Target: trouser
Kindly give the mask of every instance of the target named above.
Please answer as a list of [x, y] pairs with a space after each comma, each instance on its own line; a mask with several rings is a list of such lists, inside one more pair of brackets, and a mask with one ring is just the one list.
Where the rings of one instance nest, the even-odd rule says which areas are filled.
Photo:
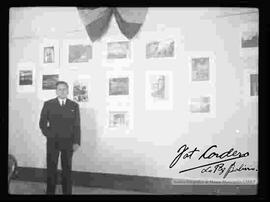
[[59, 153], [61, 153], [61, 164], [62, 170], [61, 175], [62, 179], [61, 181], [63, 194], [72, 194], [72, 178], [71, 174], [72, 170], [72, 156], [73, 154], [72, 147], [65, 147], [61, 146], [61, 142], [53, 138], [48, 138], [47, 141], [47, 188], [46, 193], [49, 194], [55, 194], [55, 192], [57, 181], [57, 167], [58, 163]]

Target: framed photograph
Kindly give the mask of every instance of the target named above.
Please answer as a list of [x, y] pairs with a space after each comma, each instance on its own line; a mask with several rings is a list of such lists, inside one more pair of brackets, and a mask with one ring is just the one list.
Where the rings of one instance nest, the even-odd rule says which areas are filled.
[[[111, 106], [107, 106], [107, 127], [105, 127], [111, 131], [116, 130], [123, 130], [127, 132], [131, 132], [129, 131], [133, 129], [133, 112], [131, 107], [121, 106], [109, 105]], [[114, 136], [118, 134], [110, 134]]]
[[82, 40], [64, 40], [63, 43], [63, 54], [64, 64], [69, 65], [70, 68], [75, 68], [79, 65], [88, 64], [92, 61], [93, 57], [93, 48], [90, 39], [86, 39]]
[[175, 41], [172, 39], [166, 39], [162, 40], [156, 41], [151, 41], [146, 44], [146, 59], [155, 58], [174, 58], [175, 56]]
[[258, 102], [259, 90], [258, 71], [254, 69], [247, 69], [245, 70], [244, 71], [244, 93], [245, 99], [244, 97], [245, 103], [246, 104], [247, 104], [251, 102]]
[[89, 102], [89, 96], [90, 80], [90, 76], [86, 75], [80, 75], [73, 81], [72, 88], [72, 96], [73, 100], [81, 105], [86, 104]]
[[200, 84], [204, 83], [207, 84], [214, 84], [216, 79], [216, 75], [215, 58], [215, 54], [210, 52], [190, 52], [188, 57], [189, 62], [190, 82], [193, 84], [199, 83]]
[[34, 63], [30, 62], [25, 62], [27, 63], [19, 63], [17, 66], [17, 92], [34, 92], [35, 90], [35, 67]]
[[59, 66], [59, 44], [58, 40], [48, 39], [43, 39], [40, 44], [40, 62], [43, 67], [52, 67], [54, 68]]
[[124, 66], [130, 66], [133, 60], [132, 46], [132, 42], [128, 40], [120, 38], [121, 37], [113, 37], [111, 38], [103, 40], [105, 45], [104, 50], [102, 53], [103, 56], [102, 63], [105, 66], [115, 67]]
[[125, 101], [132, 102], [133, 92], [133, 73], [130, 71], [108, 71], [107, 74], [107, 96], [110, 101], [117, 100], [123, 102], [121, 101], [127, 102]]
[[258, 55], [258, 44], [259, 34], [258, 23], [252, 22], [250, 23], [246, 23], [241, 25], [240, 28], [240, 53], [241, 57], [244, 57], [252, 55]]
[[146, 78], [145, 83], [146, 81], [145, 96], [146, 110], [172, 110], [173, 106], [173, 94], [172, 96], [173, 88], [173, 83], [172, 72], [168, 71], [147, 71], [146, 74]]
[[194, 95], [195, 94], [191, 95], [189, 100], [188, 107], [189, 114], [193, 117], [191, 118], [205, 118], [209, 117], [210, 118], [214, 118], [216, 115], [216, 107], [215, 96], [213, 95], [208, 94]]
[[182, 53], [184, 49], [183, 36], [180, 29], [176, 28], [166, 28], [165, 26], [161, 29], [156, 30], [158, 31], [152, 32], [145, 32], [143, 36], [142, 37], [142, 47], [143, 49], [141, 57], [143, 57], [146, 62], [157, 62], [155, 63], [163, 62], [165, 63], [171, 61], [169, 62], [174, 62], [177, 57], [182, 56]]
[[59, 75], [57, 74], [50, 74], [46, 75], [43, 75], [42, 78], [42, 90], [56, 90], [56, 83], [57, 83], [59, 79]]
[[190, 112], [193, 113], [210, 113], [210, 96], [204, 96], [200, 97], [197, 97], [191, 98], [190, 103]]

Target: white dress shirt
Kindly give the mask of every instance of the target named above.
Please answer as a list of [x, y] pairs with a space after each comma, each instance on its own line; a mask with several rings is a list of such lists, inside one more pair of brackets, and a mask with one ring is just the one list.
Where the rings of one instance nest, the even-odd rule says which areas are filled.
[[[65, 106], [66, 100], [66, 98], [63, 99], [59, 98], [58, 99], [58, 100], [61, 106], [62, 106], [62, 102]], [[63, 102], [64, 100], [64, 104]]]

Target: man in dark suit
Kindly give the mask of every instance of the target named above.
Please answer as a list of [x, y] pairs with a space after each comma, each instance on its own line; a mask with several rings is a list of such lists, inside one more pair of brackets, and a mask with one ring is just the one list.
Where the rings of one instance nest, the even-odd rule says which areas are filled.
[[56, 91], [57, 97], [53, 99], [49, 100], [45, 102], [41, 112], [40, 120], [39, 125], [41, 130], [43, 134], [47, 139], [47, 194], [55, 194], [55, 190], [57, 181], [57, 169], [59, 153], [61, 153], [62, 181], [62, 186], [63, 194], [72, 194], [72, 180], [71, 176], [72, 166], [72, 158], [73, 152], [77, 150], [80, 144], [80, 118], [79, 105], [71, 100], [67, 98], [68, 92], [68, 84], [63, 81], [58, 81], [56, 84]]

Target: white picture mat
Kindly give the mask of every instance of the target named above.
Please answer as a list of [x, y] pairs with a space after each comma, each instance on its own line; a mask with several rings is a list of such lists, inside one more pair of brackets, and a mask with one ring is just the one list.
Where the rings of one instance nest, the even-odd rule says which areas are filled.
[[[141, 41], [143, 44], [143, 61], [149, 63], [158, 63], [162, 61], [163, 62], [174, 61], [179, 57], [181, 57], [181, 53], [183, 52], [184, 48], [183, 38], [181, 34], [181, 32], [179, 28], [168, 28], [166, 29], [161, 29], [157, 31], [149, 32], [146, 31], [142, 37]], [[165, 41], [169, 39], [172, 39], [174, 42], [174, 56], [172, 57], [160, 57], [146, 58], [146, 47], [148, 43], [156, 41]]]
[[[33, 62], [26, 62], [22, 63], [19, 63], [17, 64], [16, 81], [17, 92], [21, 92], [19, 93], [26, 92], [34, 92], [36, 87], [35, 65]], [[20, 71], [24, 71], [24, 70], [28, 71], [32, 71], [32, 85], [19, 85], [20, 77]]]
[[38, 92], [38, 96], [41, 100], [45, 101], [57, 97], [56, 92], [56, 90], [52, 89], [54, 90], [43, 90], [42, 87], [43, 79], [43, 75], [51, 75], [58, 74], [59, 76], [59, 80], [61, 80], [61, 77], [58, 69], [53, 70], [55, 71], [47, 70], [40, 71], [39, 79]]
[[[186, 55], [188, 59], [189, 77], [189, 82], [193, 85], [207, 85], [212, 84], [210, 85], [215, 85], [216, 81], [216, 56], [214, 52], [204, 51], [197, 52], [197, 51], [190, 51], [186, 53]], [[192, 59], [194, 58], [209, 58], [209, 80], [207, 81], [192, 81]]]
[[[129, 106], [129, 107], [124, 106], [118, 107], [120, 106], [111, 105], [106, 107], [106, 122], [105, 127], [108, 133], [111, 131], [122, 130], [129, 133], [130, 131], [134, 129], [134, 120], [133, 116], [134, 116], [133, 110], [133, 106]], [[115, 112], [122, 111], [127, 111], [128, 115], [128, 126], [126, 127], [114, 127], [116, 128], [110, 127], [110, 112], [112, 111], [117, 111]]]
[[[87, 107], [89, 106], [91, 95], [90, 97], [91, 88], [90, 90], [91, 86], [91, 76], [89, 75], [78, 75], [77, 77], [73, 78], [71, 83], [70, 86], [70, 91], [69, 93], [72, 101], [77, 102], [80, 106], [81, 107]], [[74, 96], [73, 92], [74, 88], [74, 82], [76, 82], [77, 81], [81, 82], [80, 81], [84, 83], [86, 83], [87, 87], [87, 89], [88, 101], [86, 102], [78, 102], [74, 100]]]
[[[67, 39], [63, 40], [63, 50], [62, 54], [63, 62], [64, 65], [68, 65], [70, 67], [68, 68], [77, 69], [78, 67], [78, 66], [90, 64], [93, 60], [94, 57], [93, 44], [89, 38], [85, 38], [87, 39]], [[71, 45], [90, 45], [92, 49], [92, 58], [87, 62], [70, 63], [69, 60], [69, 46]]]
[[[122, 36], [117, 36], [113, 35], [109, 37], [104, 37], [104, 39], [102, 41], [102, 64], [103, 66], [112, 67], [120, 67], [118, 66], [126, 67], [130, 66], [134, 59], [134, 52], [133, 43], [132, 41], [127, 39]], [[128, 42], [129, 44], [129, 53], [127, 58], [121, 58], [111, 59], [107, 59], [108, 51], [108, 44], [111, 43], [116, 43], [118, 42]]]
[[[145, 76], [145, 104], [146, 110], [172, 110], [173, 108], [173, 75], [171, 71], [160, 71], [156, 70], [158, 71], [146, 71]], [[153, 76], [158, 76], [160, 75], [164, 75], [165, 77], [165, 81], [168, 86], [165, 86], [165, 88], [168, 88], [168, 100], [163, 100], [156, 102], [154, 102], [152, 97], [151, 94], [151, 88], [150, 77]]]
[[[194, 94], [190, 94], [190, 96], [188, 100], [187, 107], [188, 107], [189, 115], [190, 120], [198, 120], [200, 121], [204, 119], [205, 118], [215, 118], [216, 116], [216, 96], [212, 94], [208, 93], [204, 93], [198, 94], [192, 93]], [[195, 98], [199, 98], [201, 97], [210, 97], [210, 112], [208, 113], [192, 113], [190, 107], [191, 107], [192, 99]]]
[[[59, 41], [54, 39], [49, 39], [45, 38], [40, 41], [40, 46], [39, 55], [40, 65], [46, 68], [48, 67], [59, 68], [60, 63], [59, 58]], [[44, 63], [44, 48], [46, 47], [50, 47], [53, 46], [54, 48], [54, 62], [52, 63]]]
[[[106, 98], [110, 103], [114, 102], [120, 102], [124, 103], [129, 102], [129, 103], [133, 102], [134, 80], [134, 75], [132, 71], [128, 71], [122, 70], [124, 71], [118, 70], [120, 71], [107, 71], [106, 74]], [[109, 85], [110, 79], [115, 78], [120, 78], [123, 77], [128, 77], [129, 79], [129, 95], [109, 95]]]

